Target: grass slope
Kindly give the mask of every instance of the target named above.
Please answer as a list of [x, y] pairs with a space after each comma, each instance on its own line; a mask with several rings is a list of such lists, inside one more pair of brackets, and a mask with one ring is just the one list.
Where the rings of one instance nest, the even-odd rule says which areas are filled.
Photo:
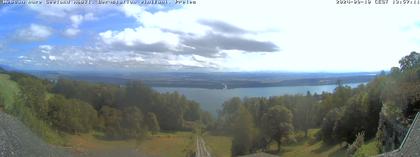
[[153, 157], [185, 157], [188, 151], [195, 149], [195, 145], [194, 140], [195, 134], [188, 132], [161, 133], [155, 134], [157, 135], [152, 135], [143, 140], [139, 142], [134, 139], [126, 140], [107, 140], [100, 138], [102, 136], [101, 133], [95, 132], [91, 133], [76, 135], [69, 135], [69, 143], [66, 145], [70, 146], [76, 155], [79, 154], [99, 152], [114, 152], [125, 151], [130, 149], [135, 150], [140, 153], [144, 156]]
[[66, 139], [64, 136], [60, 135], [45, 122], [36, 117], [28, 107], [20, 101], [16, 102], [15, 101], [20, 99], [16, 97], [20, 91], [19, 86], [15, 81], [10, 80], [10, 76], [6, 74], [0, 73], [0, 95], [3, 96], [5, 103], [5, 111], [20, 119], [23, 123], [44, 140], [49, 143], [52, 144], [62, 145], [66, 143]]
[[359, 157], [363, 157], [374, 156], [380, 154], [380, 152], [378, 148], [377, 147], [377, 142], [378, 142], [376, 138], [374, 139], [372, 139], [368, 141], [365, 141], [365, 143], [360, 149], [359, 148], [355, 154], [355, 156]]
[[[282, 145], [281, 150], [277, 155], [284, 157], [346, 157], [345, 150], [346, 149], [342, 149], [339, 145], [334, 145], [330, 146], [325, 144], [321, 141], [315, 141], [315, 135], [320, 129], [310, 129], [308, 138], [304, 138], [303, 132], [298, 132], [296, 135], [297, 143], [286, 144]], [[215, 136], [207, 133], [204, 137], [205, 141], [211, 152], [213, 156], [220, 157], [231, 157], [231, 138], [226, 136]], [[276, 152], [277, 145], [272, 144], [268, 150], [268, 152]]]
[[11, 105], [15, 104], [14, 103], [14, 99], [15, 95], [19, 92], [19, 88], [17, 83], [11, 80], [10, 79], [9, 75], [0, 73], [0, 95], [3, 96], [5, 105], [5, 110], [10, 109]]
[[230, 137], [224, 136], [213, 135], [209, 134], [205, 134], [203, 137], [209, 150], [212, 154], [213, 156], [218, 157], [230, 157], [231, 155], [231, 146], [232, 140]]
[[158, 157], [169, 157], [167, 156], [176, 157], [185, 157], [188, 152], [190, 151], [194, 151], [195, 149], [195, 134], [194, 134], [190, 132], [177, 132], [175, 133], [160, 133], [156, 135], [153, 135], [144, 141], [143, 141], [139, 144], [139, 148], [140, 152], [142, 152], [148, 155]]
[[315, 136], [319, 129], [313, 129], [309, 130], [308, 138], [304, 138], [304, 136], [302, 132], [298, 132], [296, 135], [297, 142], [295, 143], [282, 146], [282, 151], [278, 154], [284, 157], [304, 157], [308, 156], [313, 157], [342, 157], [346, 156], [345, 151], [346, 150], [339, 146], [341, 145], [329, 145], [325, 144], [321, 141], [315, 141]]

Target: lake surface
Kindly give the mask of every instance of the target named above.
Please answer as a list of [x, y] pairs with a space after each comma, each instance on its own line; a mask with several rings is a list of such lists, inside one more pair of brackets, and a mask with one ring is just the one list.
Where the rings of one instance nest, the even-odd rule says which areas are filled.
[[[169, 87], [152, 87], [157, 91], [162, 93], [169, 92], [173, 92], [177, 91], [181, 94], [185, 95], [188, 99], [193, 100], [200, 103], [203, 109], [209, 111], [216, 116], [217, 110], [221, 109], [221, 105], [227, 100], [233, 97], [242, 97], [240, 98], [249, 97], [262, 97], [279, 96], [289, 94], [306, 94], [307, 91], [314, 93], [331, 92], [335, 89], [337, 85], [320, 85], [318, 86], [293, 86], [271, 87], [245, 88], [225, 89], [215, 89], [193, 88]], [[353, 88], [363, 83], [352, 83], [350, 84], [344, 84]]]

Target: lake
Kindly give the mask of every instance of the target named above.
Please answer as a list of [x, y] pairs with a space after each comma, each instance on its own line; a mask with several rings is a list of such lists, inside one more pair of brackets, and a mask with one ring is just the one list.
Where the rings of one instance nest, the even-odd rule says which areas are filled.
[[[216, 116], [217, 110], [221, 109], [221, 105], [222, 105], [224, 101], [228, 100], [233, 97], [262, 97], [279, 96], [289, 94], [306, 94], [307, 91], [314, 93], [331, 92], [335, 89], [337, 85], [320, 85], [318, 86], [292, 86], [270, 87], [246, 88], [224, 89], [215, 89], [193, 88], [171, 87], [152, 87], [157, 91], [162, 93], [169, 92], [173, 92], [177, 91], [181, 94], [185, 95], [188, 99], [193, 100], [200, 103], [203, 109], [209, 111]], [[352, 83], [350, 84], [344, 84], [353, 88], [363, 83]]]

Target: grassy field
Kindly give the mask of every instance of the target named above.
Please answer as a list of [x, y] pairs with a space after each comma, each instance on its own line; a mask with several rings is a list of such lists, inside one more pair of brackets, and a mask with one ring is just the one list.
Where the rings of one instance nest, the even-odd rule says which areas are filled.
[[[346, 157], [346, 150], [342, 148], [339, 144], [335, 145], [327, 145], [320, 141], [315, 141], [315, 136], [319, 129], [310, 129], [308, 138], [304, 138], [303, 132], [299, 132], [295, 134], [297, 141], [296, 143], [282, 145], [281, 150], [277, 155], [284, 157]], [[213, 156], [218, 157], [230, 157], [231, 153], [231, 138], [224, 136], [215, 136], [210, 134], [206, 134], [203, 136]], [[372, 156], [378, 154], [378, 150], [376, 147], [376, 139], [371, 139], [373, 140], [366, 141], [364, 145], [358, 150], [357, 155], [360, 156]], [[276, 146], [274, 143], [269, 150], [271, 152], [275, 152]]]
[[343, 149], [338, 145], [332, 145], [332, 146], [324, 144], [322, 141], [315, 141], [315, 134], [320, 130], [318, 129], [310, 129], [309, 132], [308, 138], [304, 138], [302, 133], [301, 132], [296, 134], [296, 136], [297, 142], [295, 143], [282, 146], [282, 149], [279, 154], [283, 157], [309, 156], [314, 157], [342, 157], [346, 155], [345, 153], [345, 149]]
[[6, 109], [10, 108], [10, 106], [14, 103], [14, 99], [15, 95], [19, 92], [19, 88], [16, 82], [13, 81], [9, 79], [9, 75], [4, 74], [0, 74], [0, 95], [3, 96], [5, 103], [5, 107]]
[[365, 142], [365, 143], [361, 148], [357, 150], [356, 155], [357, 156], [372, 156], [376, 155], [380, 153], [379, 150], [376, 145], [377, 145], [377, 141], [378, 142], [376, 138], [371, 140]]
[[208, 134], [205, 134], [203, 137], [206, 142], [206, 145], [213, 156], [218, 157], [230, 157], [231, 155], [231, 138], [226, 136], [220, 136]]
[[144, 153], [151, 156], [161, 157], [165, 157], [169, 156], [174, 157], [185, 157], [188, 152], [192, 150], [195, 150], [195, 134], [194, 134], [190, 132], [178, 132], [174, 133], [160, 133], [156, 135], [154, 135], [143, 141], [139, 144], [139, 150]]
[[165, 157], [169, 156], [174, 157], [185, 157], [187, 152], [195, 148], [194, 142], [195, 136], [193, 133], [187, 132], [177, 132], [173, 133], [161, 133], [147, 137], [146, 139], [140, 142], [133, 139], [131, 140], [104, 140], [98, 137], [93, 133], [77, 135], [69, 135], [69, 143], [66, 145], [73, 147], [74, 150], [82, 152], [87, 151], [99, 151], [104, 150], [108, 151], [117, 150], [125, 150], [131, 148], [135, 149], [144, 154], [148, 156], [157, 157]]
[[84, 133], [86, 134], [74, 135], [68, 135], [69, 140], [68, 141], [67, 146], [70, 146], [80, 150], [87, 149], [108, 149], [113, 148], [130, 147], [134, 148], [136, 145], [136, 141], [134, 140], [103, 140], [99, 138], [96, 137], [97, 133]]

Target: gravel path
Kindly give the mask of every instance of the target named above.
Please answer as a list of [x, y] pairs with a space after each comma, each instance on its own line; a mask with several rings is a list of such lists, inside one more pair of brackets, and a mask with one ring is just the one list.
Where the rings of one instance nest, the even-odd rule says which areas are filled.
[[196, 144], [197, 148], [196, 157], [211, 157], [211, 156], [205, 145], [205, 142], [202, 137], [198, 136], [197, 135], [196, 142], [197, 140]]
[[0, 112], [0, 157], [70, 157], [69, 153], [64, 150], [57, 148], [52, 147], [43, 141], [38, 137], [28, 128], [16, 118], [9, 115], [1, 111]]

